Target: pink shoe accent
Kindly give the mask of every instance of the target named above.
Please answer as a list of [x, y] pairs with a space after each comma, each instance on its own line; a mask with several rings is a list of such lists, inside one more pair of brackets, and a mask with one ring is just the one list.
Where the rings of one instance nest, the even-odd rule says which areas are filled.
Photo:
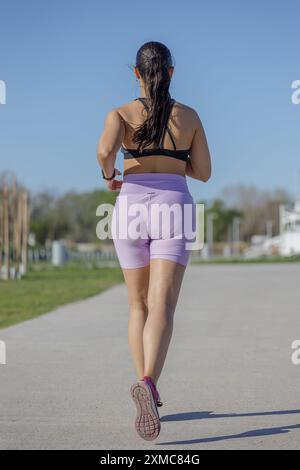
[[159, 393], [151, 377], [147, 376], [144, 376], [143, 380], [150, 386], [154, 399], [158, 407], [164, 406], [163, 405], [163, 403], [161, 402]]

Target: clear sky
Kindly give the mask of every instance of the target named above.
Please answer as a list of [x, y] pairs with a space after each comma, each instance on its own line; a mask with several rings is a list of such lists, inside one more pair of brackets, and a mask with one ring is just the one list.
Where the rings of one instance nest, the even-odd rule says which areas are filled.
[[[175, 59], [175, 69], [170, 90], [171, 96], [197, 110], [205, 128], [212, 157], [213, 171], [211, 179], [206, 184], [188, 178], [189, 188], [195, 197], [203, 199], [217, 196], [223, 187], [238, 183], [253, 184], [266, 189], [282, 186], [293, 194], [296, 189], [297, 171], [300, 167], [300, 105], [293, 105], [291, 83], [299, 78], [300, 0], [253, 0], [248, 2], [237, 0], [171, 0], [145, 2], [132, 0], [98, 0], [0, 1], [0, 80], [5, 81], [7, 89], [6, 105], [0, 105], [0, 171], [11, 170], [32, 190], [37, 191], [47, 188], [85, 190], [104, 187], [96, 159], [96, 147], [106, 113], [111, 109], [139, 96], [138, 84], [130, 67], [134, 64], [137, 50], [145, 42], [151, 40], [161, 41], [169, 47]], [[123, 169], [122, 154], [118, 153], [117, 168]]]

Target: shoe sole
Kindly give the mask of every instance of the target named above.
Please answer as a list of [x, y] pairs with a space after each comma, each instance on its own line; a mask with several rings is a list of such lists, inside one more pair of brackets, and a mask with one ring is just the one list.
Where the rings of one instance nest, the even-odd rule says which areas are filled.
[[158, 437], [161, 427], [160, 419], [152, 394], [150, 387], [142, 381], [132, 385], [130, 390], [132, 398], [136, 406], [137, 412], [137, 416], [135, 420], [135, 428], [140, 437], [146, 440], [152, 440]]

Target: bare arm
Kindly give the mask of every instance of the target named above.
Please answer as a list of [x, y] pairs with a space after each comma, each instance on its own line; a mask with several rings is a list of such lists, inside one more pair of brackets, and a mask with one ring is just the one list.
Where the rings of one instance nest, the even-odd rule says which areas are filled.
[[186, 167], [186, 175], [191, 177], [205, 182], [208, 181], [211, 175], [211, 161], [210, 154], [205, 133], [202, 123], [197, 113], [195, 111], [196, 127], [194, 135], [192, 142], [190, 155]]
[[[100, 137], [98, 142], [97, 155], [97, 159], [106, 177], [110, 177], [113, 173], [115, 165], [117, 151], [118, 151], [121, 145], [124, 138], [125, 130], [125, 126], [123, 121], [120, 115], [117, 110], [113, 109], [114, 110], [109, 111], [105, 119], [104, 125], [104, 129]], [[118, 174], [122, 174], [119, 171]]]

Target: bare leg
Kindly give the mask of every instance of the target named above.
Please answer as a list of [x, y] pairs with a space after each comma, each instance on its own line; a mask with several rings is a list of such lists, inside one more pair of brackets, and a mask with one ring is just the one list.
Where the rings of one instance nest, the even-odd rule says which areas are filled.
[[144, 375], [150, 376], [156, 385], [165, 361], [165, 360], [171, 338], [173, 329], [173, 318], [182, 282], [183, 277], [186, 267], [180, 264], [169, 260], [161, 259], [152, 259], [150, 265], [150, 274], [148, 296], [148, 314], [143, 333], [144, 355]]
[[149, 278], [150, 265], [145, 267], [132, 269], [123, 269], [124, 276], [128, 291], [128, 298], [130, 314], [129, 313], [128, 330], [128, 339], [130, 348], [138, 379], [142, 379], [144, 375], [144, 362], [143, 339], [143, 331], [148, 312], [147, 301]]

